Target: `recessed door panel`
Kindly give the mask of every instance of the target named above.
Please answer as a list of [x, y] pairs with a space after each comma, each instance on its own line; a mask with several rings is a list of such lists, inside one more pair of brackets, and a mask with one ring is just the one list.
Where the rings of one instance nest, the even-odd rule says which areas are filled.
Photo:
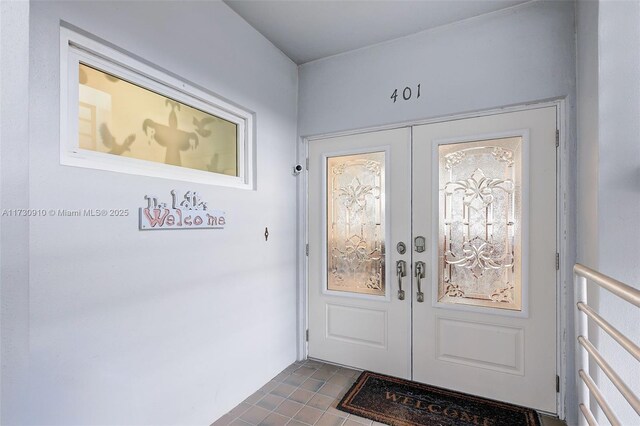
[[442, 361], [520, 375], [524, 375], [524, 353], [523, 349], [524, 341], [524, 329], [515, 327], [508, 327], [501, 325], [479, 323], [453, 319], [436, 317], [437, 359]]
[[326, 304], [327, 309], [326, 316], [327, 321], [326, 328], [327, 338], [341, 341], [358, 345], [365, 345], [382, 349], [387, 349], [387, 332], [388, 328], [387, 313], [385, 310], [368, 309], [357, 307], [332, 304]]

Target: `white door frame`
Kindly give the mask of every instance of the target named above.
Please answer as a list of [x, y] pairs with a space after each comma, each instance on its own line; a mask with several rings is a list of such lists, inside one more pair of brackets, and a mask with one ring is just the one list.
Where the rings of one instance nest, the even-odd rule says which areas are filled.
[[345, 131], [305, 136], [300, 136], [297, 148], [297, 157], [304, 170], [298, 177], [297, 192], [297, 211], [298, 215], [297, 236], [297, 275], [298, 279], [297, 296], [297, 359], [301, 360], [307, 357], [306, 331], [308, 326], [308, 259], [306, 255], [308, 236], [308, 178], [306, 170], [309, 143], [315, 140], [420, 125], [451, 121], [555, 106], [557, 128], [559, 132], [559, 144], [556, 167], [557, 227], [556, 245], [559, 251], [559, 267], [556, 273], [557, 288], [556, 295], [556, 308], [557, 322], [556, 339], [557, 343], [556, 368], [559, 379], [559, 392], [557, 396], [558, 417], [564, 421], [567, 385], [567, 333], [566, 318], [563, 313], [563, 307], [567, 306], [567, 286], [571, 276], [572, 259], [569, 258], [570, 248], [567, 240], [570, 211], [569, 192], [569, 154], [568, 150], [566, 101], [564, 97], [550, 100], [538, 101], [519, 105], [487, 110], [483, 110], [428, 119], [403, 122], [392, 124]]

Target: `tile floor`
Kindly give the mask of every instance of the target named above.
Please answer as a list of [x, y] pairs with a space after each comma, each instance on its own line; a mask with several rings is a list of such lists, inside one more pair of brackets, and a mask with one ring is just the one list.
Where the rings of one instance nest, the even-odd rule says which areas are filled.
[[[382, 425], [383, 424], [337, 410], [336, 405], [360, 374], [359, 371], [311, 360], [296, 362], [288, 367], [248, 398], [212, 424], [213, 426], [364, 426]], [[552, 417], [542, 416], [543, 426], [566, 426], [566, 424]]]

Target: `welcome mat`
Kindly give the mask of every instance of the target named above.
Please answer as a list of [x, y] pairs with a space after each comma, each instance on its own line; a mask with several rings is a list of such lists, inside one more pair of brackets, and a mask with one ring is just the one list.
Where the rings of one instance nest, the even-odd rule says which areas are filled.
[[360, 376], [338, 405], [338, 409], [359, 416], [396, 426], [424, 425], [429, 426], [540, 426], [539, 418], [535, 410], [431, 386], [366, 371]]

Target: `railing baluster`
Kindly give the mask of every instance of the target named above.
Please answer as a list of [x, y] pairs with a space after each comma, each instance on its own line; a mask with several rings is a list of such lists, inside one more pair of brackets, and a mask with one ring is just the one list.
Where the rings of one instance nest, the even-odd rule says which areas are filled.
[[581, 403], [582, 404], [579, 404], [580, 411], [581, 411], [584, 417], [583, 418], [588, 424], [590, 426], [599, 426], [593, 415], [585, 405]]
[[579, 376], [583, 381], [589, 390], [611, 424], [613, 426], [620, 426], [621, 424], [617, 417], [613, 412], [611, 408], [602, 394], [600, 390], [592, 379], [584, 370], [579, 370]]
[[590, 406], [590, 397], [594, 398], [611, 424], [615, 426], [620, 425], [619, 421], [597, 386], [588, 373], [591, 357], [639, 416], [640, 414], [640, 400], [614, 370], [590, 341], [588, 331], [589, 319], [593, 320], [594, 324], [606, 332], [619, 344], [640, 362], [640, 349], [637, 344], [623, 334], [609, 323], [591, 308], [588, 304], [587, 282], [588, 280], [635, 306], [640, 307], [640, 290], [634, 288], [580, 264], [575, 264], [574, 269], [574, 279], [576, 302], [575, 320], [576, 336], [579, 344], [576, 348], [576, 360], [578, 375], [577, 381], [578, 391], [578, 406], [583, 416], [579, 416], [579, 426], [598, 426]]
[[600, 316], [589, 306], [582, 302], [577, 302], [578, 309], [584, 313], [604, 330], [636, 359], [640, 362], [640, 347], [638, 346]]
[[604, 359], [597, 349], [593, 345], [593, 344], [582, 337], [577, 338], [579, 342], [593, 358], [601, 369], [607, 376], [618, 390], [629, 403], [636, 412], [640, 415], [640, 400], [621, 378]]
[[[576, 294], [576, 298], [579, 303], [587, 303], [587, 282], [585, 278], [576, 274], [574, 278]], [[578, 379], [578, 403], [584, 405], [587, 410], [591, 413], [589, 391], [585, 384]], [[576, 309], [576, 320], [577, 336], [583, 336], [588, 339], [588, 319]], [[589, 360], [588, 353], [578, 345], [576, 348], [577, 357], [576, 362], [578, 371], [582, 370], [589, 371]], [[584, 418], [579, 418], [579, 426], [586, 426], [588, 419]]]

